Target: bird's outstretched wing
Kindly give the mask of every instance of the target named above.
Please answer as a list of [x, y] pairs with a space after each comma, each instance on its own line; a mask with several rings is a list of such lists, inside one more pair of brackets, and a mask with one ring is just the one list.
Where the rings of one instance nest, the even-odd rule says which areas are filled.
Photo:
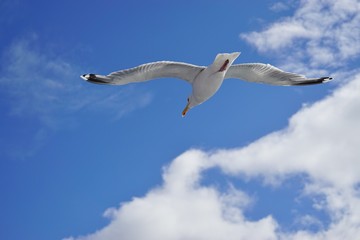
[[106, 76], [95, 74], [85, 74], [80, 77], [90, 82], [100, 84], [105, 84], [120, 85], [137, 82], [141, 82], [159, 78], [176, 78], [184, 80], [191, 84], [196, 77], [205, 67], [180, 62], [160, 61], [161, 62], [156, 62], [144, 64], [133, 68], [113, 72]]
[[276, 85], [290, 86], [291, 85], [306, 85], [317, 84], [329, 81], [333, 78], [328, 77], [314, 78], [307, 78], [303, 75], [296, 74], [283, 71], [269, 64], [257, 63], [249, 63], [243, 64], [232, 65], [228, 70], [224, 78], [236, 78], [241, 79], [246, 81], [262, 83]]

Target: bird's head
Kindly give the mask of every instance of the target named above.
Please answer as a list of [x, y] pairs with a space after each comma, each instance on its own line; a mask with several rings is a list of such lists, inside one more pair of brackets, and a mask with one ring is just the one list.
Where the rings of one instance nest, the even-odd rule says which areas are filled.
[[217, 72], [221, 72], [226, 73], [226, 72], [240, 54], [240, 52], [236, 52], [232, 53], [221, 53], [217, 54], [217, 55], [212, 65], [212, 66]]
[[197, 101], [195, 97], [192, 96], [194, 95], [190, 95], [187, 99], [187, 104], [186, 106], [182, 112], [182, 116], [185, 117], [185, 116], [188, 111], [189, 110], [194, 107], [202, 103], [198, 101]]

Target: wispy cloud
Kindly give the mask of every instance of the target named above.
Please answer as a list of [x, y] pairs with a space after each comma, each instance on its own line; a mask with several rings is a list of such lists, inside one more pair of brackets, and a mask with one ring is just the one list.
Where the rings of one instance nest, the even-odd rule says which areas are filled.
[[30, 40], [23, 40], [17, 41], [10, 46], [2, 59], [3, 65], [2, 74], [0, 82], [12, 99], [11, 106], [11, 114], [21, 116], [33, 114], [42, 117], [50, 113], [58, 108], [63, 108], [66, 101], [60, 101], [59, 97], [74, 89], [69, 80], [72, 76], [74, 70], [71, 65], [60, 59], [55, 58], [51, 59], [37, 50], [32, 46], [37, 36], [32, 36]]
[[270, 7], [270, 11], [271, 10], [275, 12], [281, 12], [289, 9], [290, 8], [289, 3], [281, 2], [280, 1], [278, 2], [273, 3]]
[[289, 6], [282, 2], [277, 2], [273, 4], [270, 7], [271, 10], [275, 12], [279, 12], [284, 11], [290, 8], [289, 7]]
[[[82, 72], [79, 66], [58, 56], [55, 50], [40, 46], [41, 41], [37, 35], [34, 34], [25, 38], [14, 41], [7, 49], [1, 59], [2, 63], [0, 80], [1, 92], [11, 101], [8, 101], [9, 110], [8, 115], [12, 117], [27, 119], [38, 121], [38, 127], [34, 134], [33, 139], [29, 141], [35, 143], [22, 155], [28, 155], [44, 143], [46, 138], [41, 138], [35, 137], [40, 134], [46, 137], [48, 132], [63, 126], [70, 121], [76, 121], [76, 113], [103, 113], [111, 120], [116, 120], [133, 111], [138, 108], [144, 107], [151, 102], [152, 96], [149, 92], [133, 91], [133, 87], [120, 88], [96, 88], [84, 83], [79, 77]], [[15, 152], [22, 152], [18, 148]], [[69, 119], [70, 115], [75, 116]]]

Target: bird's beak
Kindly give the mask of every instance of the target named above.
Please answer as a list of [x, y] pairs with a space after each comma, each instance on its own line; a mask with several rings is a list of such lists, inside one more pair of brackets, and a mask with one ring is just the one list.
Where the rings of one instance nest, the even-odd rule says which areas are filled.
[[186, 114], [190, 108], [189, 109], [189, 104], [191, 103], [188, 103], [182, 112], [182, 117], [185, 117]]

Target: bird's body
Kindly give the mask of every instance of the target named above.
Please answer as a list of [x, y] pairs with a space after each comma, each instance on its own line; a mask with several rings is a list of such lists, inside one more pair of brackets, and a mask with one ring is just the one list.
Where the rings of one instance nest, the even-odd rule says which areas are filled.
[[213, 64], [202, 70], [195, 78], [192, 83], [192, 93], [189, 99], [188, 104], [182, 113], [184, 117], [187, 111], [187, 110], [206, 101], [216, 93], [222, 84], [226, 73], [229, 67], [232, 63], [239, 55], [241, 53], [233, 53], [231, 54], [218, 54]]
[[220, 87], [224, 79], [224, 73], [218, 72], [213, 72], [211, 68], [207, 68], [202, 71], [194, 81], [192, 84], [192, 95], [194, 99], [198, 100], [198, 102], [203, 102], [205, 101], [215, 94]]
[[174, 62], [164, 61], [145, 64], [132, 68], [112, 73], [106, 76], [94, 74], [85, 74], [81, 76], [84, 80], [94, 83], [101, 84], [123, 85], [130, 83], [140, 82], [160, 78], [176, 78], [184, 80], [192, 85], [192, 94], [188, 97], [188, 102], [182, 113], [184, 117], [189, 109], [204, 102], [213, 96], [218, 90], [226, 78], [236, 78], [248, 81], [255, 82], [286, 86], [293, 85], [305, 85], [316, 84], [326, 82], [333, 79], [329, 77], [315, 78], [309, 79], [302, 75], [285, 72], [268, 64], [255, 63], [231, 65], [240, 54], [239, 52], [233, 53], [226, 53], [218, 54], [212, 64], [207, 67], [178, 62]]

